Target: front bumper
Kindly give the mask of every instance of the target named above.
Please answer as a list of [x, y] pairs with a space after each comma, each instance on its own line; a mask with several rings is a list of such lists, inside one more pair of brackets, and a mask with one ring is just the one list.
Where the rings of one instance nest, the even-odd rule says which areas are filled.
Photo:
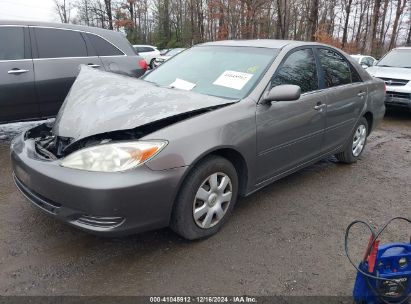
[[25, 196], [35, 205], [47, 213], [81, 229], [97, 234], [113, 236], [125, 235], [168, 226], [173, 203], [179, 186], [187, 167], [158, 171], [154, 171], [144, 165], [133, 170], [115, 173], [90, 172], [61, 167], [58, 161], [43, 160], [36, 152], [33, 139], [24, 140], [23, 134], [13, 140], [11, 147], [11, 156], [14, 178], [16, 185]]
[[387, 86], [387, 91], [385, 99], [385, 102], [386, 106], [401, 107], [403, 107], [411, 109], [411, 92], [400, 92], [388, 87]]

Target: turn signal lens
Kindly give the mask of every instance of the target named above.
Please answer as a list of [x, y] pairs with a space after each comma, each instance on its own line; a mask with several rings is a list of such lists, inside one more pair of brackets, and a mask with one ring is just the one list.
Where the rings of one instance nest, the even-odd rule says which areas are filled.
[[133, 142], [121, 142], [104, 144], [83, 149], [75, 152], [62, 159], [61, 166], [81, 170], [103, 172], [114, 172], [125, 171], [137, 167], [152, 158], [162, 150], [166, 145], [166, 141], [137, 141]]

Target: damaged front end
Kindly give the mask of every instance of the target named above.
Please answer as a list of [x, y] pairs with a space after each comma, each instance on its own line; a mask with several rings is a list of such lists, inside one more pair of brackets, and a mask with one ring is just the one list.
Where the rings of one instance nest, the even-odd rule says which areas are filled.
[[47, 122], [28, 131], [24, 137], [35, 141], [36, 150], [43, 158], [52, 160], [62, 158], [80, 149], [107, 143], [126, 140], [137, 140], [151, 133], [178, 122], [235, 103], [236, 101], [201, 94], [193, 92], [163, 87], [141, 80], [116, 74], [96, 70], [82, 65], [80, 72], [60, 110], [54, 122]]
[[77, 140], [77, 141], [73, 138], [59, 136], [53, 133], [54, 125], [55, 121], [49, 121], [31, 129], [26, 132], [24, 137], [27, 139], [34, 140], [36, 152], [43, 158], [49, 160], [56, 160], [64, 157], [78, 150], [85, 148], [102, 144], [106, 144], [110, 142], [115, 142], [127, 140], [137, 140], [149, 134], [168, 126], [179, 122], [228, 105], [228, 104], [205, 108], [198, 110], [169, 117], [131, 129], [119, 130], [97, 134]]

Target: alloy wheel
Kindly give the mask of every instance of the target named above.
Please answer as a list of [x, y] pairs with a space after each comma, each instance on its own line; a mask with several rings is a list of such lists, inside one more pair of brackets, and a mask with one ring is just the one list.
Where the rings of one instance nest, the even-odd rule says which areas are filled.
[[364, 147], [366, 139], [367, 134], [367, 130], [365, 126], [363, 125], [359, 125], [354, 135], [353, 139], [352, 150], [353, 156], [357, 157], [358, 156], [360, 155]]

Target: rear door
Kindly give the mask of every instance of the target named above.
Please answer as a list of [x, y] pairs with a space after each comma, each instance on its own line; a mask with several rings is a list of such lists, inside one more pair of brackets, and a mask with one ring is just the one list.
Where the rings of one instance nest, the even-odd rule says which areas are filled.
[[87, 45], [84, 35], [81, 31], [41, 27], [31, 27], [30, 32], [34, 39], [33, 43], [36, 47], [33, 61], [35, 72], [35, 83], [39, 101], [40, 111], [42, 116], [55, 116], [79, 72], [79, 65], [84, 64], [96, 68], [104, 69], [101, 61], [92, 48]]
[[[142, 76], [146, 72], [140, 67], [139, 62], [142, 59], [136, 53], [139, 48], [130, 46], [130, 48], [134, 50], [132, 55], [127, 55], [118, 47], [113, 43], [106, 39], [98, 35], [91, 33], [87, 33], [86, 36], [87, 39], [93, 47], [105, 67], [106, 71], [138, 77]], [[126, 40], [125, 36], [117, 39], [122, 39]]]
[[324, 138], [324, 149], [327, 151], [333, 150], [343, 145], [350, 135], [361, 112], [365, 105], [367, 97], [367, 86], [361, 79], [358, 73], [352, 65], [345, 59], [343, 55], [332, 49], [320, 47], [316, 49], [318, 58], [320, 63], [320, 75], [321, 85], [327, 95], [326, 124], [326, 128]]
[[27, 27], [19, 26], [0, 26], [0, 122], [4, 122], [24, 119], [39, 118], [39, 110], [34, 87], [34, 79], [33, 62], [31, 58], [30, 40]]
[[279, 101], [268, 104], [258, 104], [256, 117], [257, 129], [257, 162], [260, 182], [281, 174], [315, 158], [316, 156], [321, 155], [325, 124], [325, 93], [319, 90], [318, 73], [314, 53], [311, 47], [304, 47], [290, 52], [278, 68], [271, 81], [271, 87], [283, 84], [291, 84], [301, 86], [302, 95], [298, 101]]

